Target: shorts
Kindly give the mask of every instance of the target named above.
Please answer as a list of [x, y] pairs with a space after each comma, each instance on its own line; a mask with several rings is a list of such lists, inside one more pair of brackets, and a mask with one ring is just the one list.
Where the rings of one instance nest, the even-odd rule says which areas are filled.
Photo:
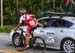
[[33, 28], [29, 27], [28, 26], [26, 34], [30, 34], [28, 35], [32, 34], [32, 30], [33, 32], [37, 27], [37, 26]]

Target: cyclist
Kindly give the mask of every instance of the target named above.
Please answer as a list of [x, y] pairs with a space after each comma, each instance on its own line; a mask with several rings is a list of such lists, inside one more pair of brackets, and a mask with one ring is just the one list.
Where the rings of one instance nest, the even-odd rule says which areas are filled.
[[24, 9], [20, 9], [19, 11], [21, 18], [20, 16], [20, 20], [18, 24], [14, 30], [16, 31], [19, 27], [20, 26], [21, 26], [23, 20], [24, 24], [28, 25], [27, 26], [27, 28], [25, 40], [26, 43], [24, 47], [24, 50], [28, 50], [29, 48], [29, 40], [31, 34], [32, 34], [34, 27], [35, 29], [38, 25], [43, 27], [43, 24], [38, 23], [36, 19], [33, 14], [26, 14], [26, 10]]
[[68, 6], [69, 5], [71, 1], [70, 0], [66, 0], [66, 6]]

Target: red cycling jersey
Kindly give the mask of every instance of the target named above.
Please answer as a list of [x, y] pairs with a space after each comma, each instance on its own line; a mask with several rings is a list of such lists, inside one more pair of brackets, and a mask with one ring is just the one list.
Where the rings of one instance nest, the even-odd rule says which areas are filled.
[[24, 22], [27, 26], [31, 28], [31, 29], [37, 26], [37, 23], [35, 19], [34, 20], [34, 16], [29, 14], [30, 15], [25, 15], [24, 18], [25, 19]]
[[29, 14], [25, 15], [23, 15], [24, 20], [23, 20], [26, 25], [28, 26], [27, 31], [27, 33], [32, 33], [30, 32], [34, 29], [33, 28], [37, 27], [37, 22], [33, 15]]

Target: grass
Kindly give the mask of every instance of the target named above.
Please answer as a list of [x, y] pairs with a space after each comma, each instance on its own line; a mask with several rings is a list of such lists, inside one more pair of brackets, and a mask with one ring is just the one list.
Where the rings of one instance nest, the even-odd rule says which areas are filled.
[[0, 32], [3, 32], [8, 33], [16, 26], [9, 25], [5, 25], [2, 27], [0, 27]]

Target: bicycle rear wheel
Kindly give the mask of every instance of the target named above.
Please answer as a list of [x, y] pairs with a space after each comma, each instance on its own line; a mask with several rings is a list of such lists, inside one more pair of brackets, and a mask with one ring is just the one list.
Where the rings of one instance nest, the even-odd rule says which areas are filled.
[[35, 49], [44, 50], [45, 52], [46, 48], [46, 45], [44, 39], [41, 37], [34, 37], [33, 40], [32, 44], [33, 42], [33, 49]]

